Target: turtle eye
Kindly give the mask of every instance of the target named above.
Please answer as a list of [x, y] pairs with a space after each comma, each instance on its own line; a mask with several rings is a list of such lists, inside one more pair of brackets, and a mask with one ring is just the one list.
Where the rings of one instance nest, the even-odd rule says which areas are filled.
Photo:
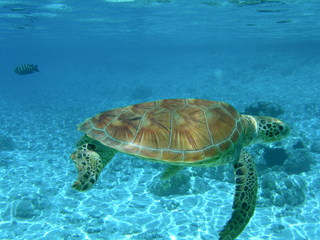
[[279, 125], [278, 127], [279, 131], [283, 133], [288, 131], [288, 127], [284, 125]]
[[278, 130], [282, 135], [287, 136], [288, 135], [290, 131], [289, 127], [285, 124], [282, 124], [278, 126]]

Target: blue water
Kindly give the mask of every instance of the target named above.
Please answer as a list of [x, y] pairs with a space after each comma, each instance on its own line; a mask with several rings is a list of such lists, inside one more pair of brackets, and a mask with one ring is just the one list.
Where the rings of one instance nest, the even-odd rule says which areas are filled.
[[[278, 117], [290, 124], [292, 130], [288, 139], [276, 144], [258, 145], [248, 148], [257, 163], [259, 184], [259, 196], [255, 214], [238, 239], [271, 240], [320, 240], [320, 199], [319, 195], [320, 137], [320, 106], [319, 102], [320, 78], [320, 2], [295, 0], [285, 1], [153, 1], [149, 0], [133, 1], [82, 0], [72, 1], [13, 1], [1, 0], [0, 5], [0, 216], [0, 239], [48, 239], [169, 240], [218, 239], [218, 234], [231, 215], [234, 187], [231, 165], [215, 168], [188, 168], [182, 171], [168, 189], [162, 186], [158, 179], [165, 166], [119, 153], [104, 170], [95, 186], [86, 193], [77, 192], [70, 187], [78, 175], [70, 156], [81, 133], [75, 128], [78, 123], [102, 111], [141, 102], [170, 98], [197, 98], [229, 102], [242, 113], [252, 104], [263, 101], [284, 110]], [[13, 72], [16, 65], [25, 63], [38, 64], [40, 72], [27, 75], [18, 75]], [[266, 152], [276, 148], [286, 152], [286, 157], [275, 154], [268, 160]], [[267, 163], [282, 157], [285, 162], [273, 165]]]

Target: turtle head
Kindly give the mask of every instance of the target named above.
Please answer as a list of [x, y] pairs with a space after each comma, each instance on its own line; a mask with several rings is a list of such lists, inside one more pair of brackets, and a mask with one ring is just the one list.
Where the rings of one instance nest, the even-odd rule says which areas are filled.
[[287, 124], [276, 118], [270, 117], [255, 117], [257, 116], [253, 117], [255, 121], [256, 133], [256, 142], [269, 143], [276, 142], [281, 140], [288, 136], [290, 131], [289, 127]]

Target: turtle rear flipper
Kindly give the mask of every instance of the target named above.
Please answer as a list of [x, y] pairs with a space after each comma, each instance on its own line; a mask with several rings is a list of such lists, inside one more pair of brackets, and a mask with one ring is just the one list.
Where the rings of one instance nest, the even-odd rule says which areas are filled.
[[254, 212], [256, 204], [257, 194], [257, 177], [254, 163], [252, 158], [246, 151], [242, 150], [238, 163], [234, 164], [235, 181], [236, 185], [235, 194], [233, 205], [233, 210], [232, 215], [230, 219], [226, 224], [223, 229], [219, 234], [220, 237], [219, 240], [233, 240], [241, 233], [248, 223]]

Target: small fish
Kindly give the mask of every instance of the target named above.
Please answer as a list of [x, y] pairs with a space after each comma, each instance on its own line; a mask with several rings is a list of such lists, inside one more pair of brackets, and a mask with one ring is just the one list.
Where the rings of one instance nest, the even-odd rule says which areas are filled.
[[21, 75], [30, 74], [35, 72], [39, 72], [38, 65], [30, 64], [19, 64], [19, 66], [18, 64], [14, 70], [15, 73]]

